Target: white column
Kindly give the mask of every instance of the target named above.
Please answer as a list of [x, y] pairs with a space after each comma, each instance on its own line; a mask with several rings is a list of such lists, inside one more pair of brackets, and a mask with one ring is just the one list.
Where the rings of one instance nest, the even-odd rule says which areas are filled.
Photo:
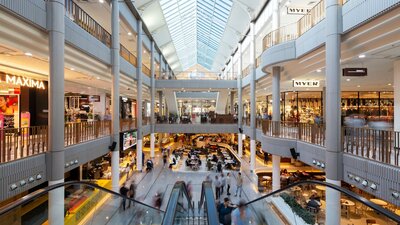
[[[340, 185], [340, 181], [342, 178], [342, 156], [341, 152], [342, 148], [341, 143], [341, 120], [340, 111], [341, 107], [340, 102], [341, 99], [340, 72], [340, 43], [342, 24], [340, 23], [341, 19], [341, 7], [338, 0], [325, 0], [327, 29], [326, 36], [326, 119], [326, 150], [325, 154], [326, 164], [326, 182]], [[327, 206], [326, 217], [326, 225], [339, 225], [341, 216], [340, 211], [340, 193], [333, 190], [326, 190], [326, 202]]]
[[250, 113], [250, 127], [251, 131], [250, 138], [250, 169], [253, 173], [255, 169], [256, 151], [256, 145], [255, 141], [256, 137], [256, 75], [255, 60], [256, 62], [255, 53], [255, 25], [253, 21], [250, 25], [250, 30], [249, 34], [250, 42], [250, 64], [251, 72], [250, 77], [251, 75], [250, 86], [250, 108], [251, 106]]
[[272, 164], [273, 168], [272, 173], [272, 191], [275, 191], [280, 189], [281, 188], [280, 181], [280, 167], [281, 157], [277, 155], [272, 155]]
[[[238, 116], [237, 114], [238, 120], [238, 128], [241, 129], [242, 129], [243, 106], [242, 91], [242, 45], [240, 42], [238, 45], [238, 55], [239, 53], [238, 62], [238, 72], [237, 76], [238, 86]], [[239, 131], [238, 136], [238, 156], [241, 158], [243, 155], [243, 147], [242, 132]]]
[[155, 46], [154, 41], [151, 41], [151, 57], [150, 61], [151, 65], [150, 67], [151, 73], [151, 101], [150, 108], [151, 114], [150, 112], [151, 119], [150, 117], [151, 122], [151, 126], [150, 143], [150, 157], [154, 159], [155, 153], [154, 155], [155, 149], [155, 136], [154, 132], [155, 128], [155, 93], [156, 95], [155, 86], [155, 65], [154, 67], [155, 61]]
[[233, 61], [233, 57], [231, 54], [230, 61], [230, 78], [228, 78], [232, 80], [234, 76], [234, 66]]
[[142, 37], [143, 33], [142, 26], [142, 21], [138, 19], [137, 24], [137, 68], [136, 72], [137, 78], [137, 129], [137, 169], [138, 171], [142, 171], [143, 160], [142, 159], [143, 148], [142, 141], [143, 136], [142, 123], [142, 115], [143, 117], [142, 108], [142, 74], [142, 57], [143, 53], [142, 48]]
[[281, 119], [280, 112], [280, 97], [281, 99], [280, 92], [280, 77], [281, 67], [277, 66], [275, 66], [274, 68], [273, 66], [272, 83], [272, 108], [273, 106], [272, 113], [272, 121], [277, 121], [278, 123]]
[[119, 182], [120, 178], [119, 167], [119, 161], [120, 157], [119, 150], [119, 134], [120, 130], [119, 117], [120, 110], [119, 99], [120, 95], [119, 93], [120, 89], [119, 84], [120, 80], [119, 55], [120, 42], [119, 41], [119, 7], [118, 0], [112, 0], [112, 13], [111, 17], [112, 25], [112, 44], [111, 48], [112, 52], [112, 91], [111, 89], [112, 95], [112, 142], [117, 142], [116, 148], [112, 152], [111, 158], [112, 190], [119, 193]]
[[393, 86], [394, 90], [394, 131], [400, 131], [400, 60], [398, 60], [394, 62], [394, 82]]
[[[65, 162], [64, 147], [64, 62], [65, 36], [65, 9], [64, 0], [50, 0], [46, 2], [47, 14], [47, 22], [49, 30], [49, 80], [48, 87], [49, 115], [48, 119], [49, 129], [49, 141], [48, 145], [49, 149], [49, 157], [50, 161], [47, 165], [47, 169], [49, 184], [49, 186], [64, 182], [64, 166]], [[49, 192], [48, 211], [48, 220], [50, 225], [63, 224], [64, 220], [64, 187], [62, 187]]]

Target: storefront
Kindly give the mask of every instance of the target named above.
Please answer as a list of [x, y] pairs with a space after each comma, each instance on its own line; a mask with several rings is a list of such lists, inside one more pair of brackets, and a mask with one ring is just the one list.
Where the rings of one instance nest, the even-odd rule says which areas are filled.
[[47, 81], [44, 81], [29, 77], [19, 76], [0, 72], [0, 128], [16, 128], [33, 126], [46, 125], [48, 116], [48, 88]]
[[69, 93], [71, 92], [65, 94], [64, 100], [65, 112], [65, 122], [86, 122], [110, 119], [110, 103], [107, 99], [107, 94], [103, 93], [95, 95], [87, 95], [75, 93]]
[[[342, 117], [344, 117], [356, 114], [361, 114], [365, 116], [370, 120], [380, 119], [379, 120], [393, 121], [394, 109], [394, 96], [393, 92], [349, 92], [342, 92], [341, 107]], [[313, 123], [314, 118], [317, 116], [323, 117], [323, 92], [299, 92], [281, 92], [281, 120], [286, 121], [298, 121], [302, 123]], [[267, 115], [272, 115], [272, 96], [270, 95], [266, 97], [267, 104], [266, 108]]]
[[122, 119], [126, 119], [135, 118], [137, 114], [136, 105], [136, 100], [131, 99], [126, 97], [120, 97], [120, 116]]

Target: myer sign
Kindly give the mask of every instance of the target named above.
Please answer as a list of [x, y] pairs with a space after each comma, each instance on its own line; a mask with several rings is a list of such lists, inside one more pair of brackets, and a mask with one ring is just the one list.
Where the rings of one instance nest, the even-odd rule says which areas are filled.
[[305, 15], [306, 14], [309, 12], [310, 12], [311, 8], [301, 7], [287, 7], [287, 14]]
[[320, 86], [320, 82], [316, 80], [293, 80], [293, 87], [318, 87]]

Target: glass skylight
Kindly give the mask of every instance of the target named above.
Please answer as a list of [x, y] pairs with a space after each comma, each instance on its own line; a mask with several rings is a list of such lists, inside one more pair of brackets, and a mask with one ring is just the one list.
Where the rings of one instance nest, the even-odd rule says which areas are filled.
[[224, 33], [225, 29], [233, 3], [232, 0], [160, 0], [160, 4], [165, 16], [177, 54], [181, 63], [182, 69], [185, 70], [194, 65], [199, 64], [208, 69], [211, 70], [222, 38]]

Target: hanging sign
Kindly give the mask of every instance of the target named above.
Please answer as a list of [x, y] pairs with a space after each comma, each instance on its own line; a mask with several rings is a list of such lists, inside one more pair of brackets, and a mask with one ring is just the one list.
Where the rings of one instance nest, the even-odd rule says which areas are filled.
[[368, 72], [367, 74], [367, 68], [343, 68], [343, 76], [367, 76]]
[[310, 12], [311, 8], [301, 7], [287, 7], [287, 14], [298, 15], [305, 15]]
[[293, 87], [318, 87], [320, 86], [320, 82], [317, 80], [293, 80]]
[[45, 89], [45, 87], [44, 82], [26, 77], [22, 77], [13, 75], [5, 74], [0, 74], [0, 82], [6, 82], [4, 83], [20, 86], [34, 88], [41, 89]]

